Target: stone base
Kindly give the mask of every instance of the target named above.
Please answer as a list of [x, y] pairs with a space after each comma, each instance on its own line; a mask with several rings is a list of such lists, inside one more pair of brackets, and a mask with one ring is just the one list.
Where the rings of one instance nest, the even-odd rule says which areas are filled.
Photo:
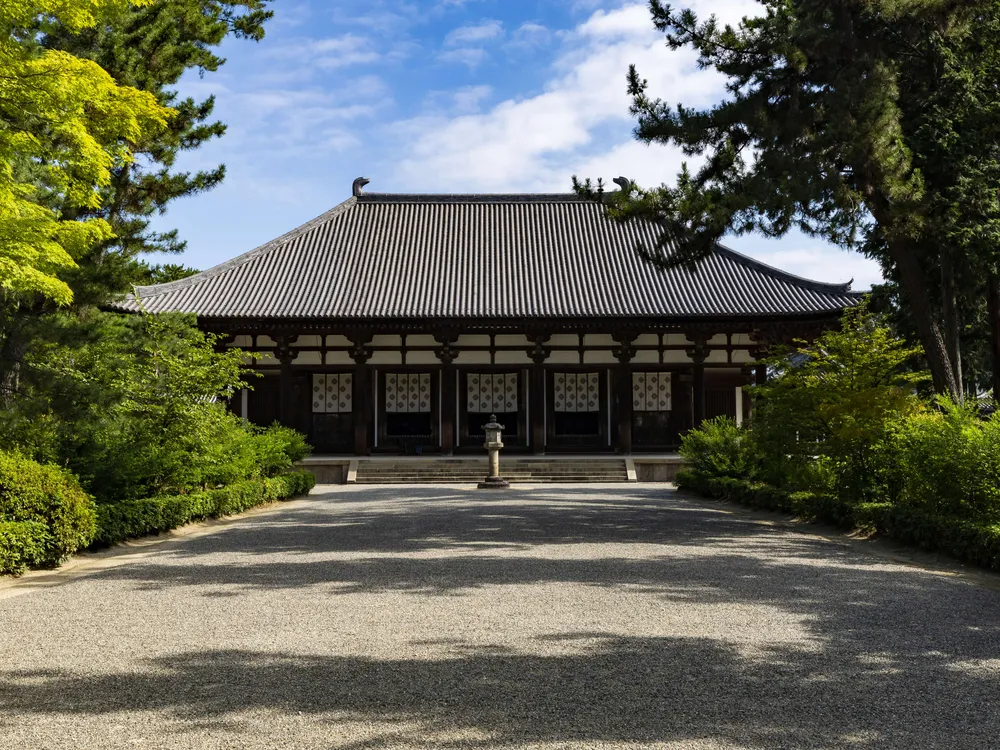
[[504, 489], [510, 487], [510, 482], [500, 477], [488, 477], [477, 485], [478, 489]]

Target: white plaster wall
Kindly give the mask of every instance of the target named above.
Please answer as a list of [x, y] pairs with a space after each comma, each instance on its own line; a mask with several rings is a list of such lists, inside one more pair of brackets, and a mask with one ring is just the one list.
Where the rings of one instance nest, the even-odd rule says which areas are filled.
[[640, 334], [634, 343], [638, 345], [646, 346], [659, 344], [659, 336], [656, 334]]
[[420, 365], [431, 364], [436, 365], [440, 364], [440, 361], [433, 351], [408, 351], [407, 354], [406, 361], [408, 365]]
[[530, 346], [530, 343], [525, 335], [517, 334], [500, 334], [495, 337], [496, 345], [501, 346]]
[[490, 339], [489, 335], [483, 334], [463, 334], [458, 337], [456, 346], [460, 347], [465, 346], [490, 346]]
[[265, 335], [261, 335], [257, 337], [257, 345], [260, 347], [273, 347], [277, 345], [277, 344], [273, 339]]
[[456, 364], [461, 365], [484, 364], [490, 364], [490, 358], [489, 352], [483, 351], [464, 351], [459, 353], [455, 361]]
[[297, 355], [293, 361], [293, 364], [298, 365], [318, 365], [322, 364], [322, 356], [320, 352], [311, 351], [309, 352], [302, 352]]
[[[611, 334], [585, 334], [584, 339], [585, 346], [591, 346], [595, 347], [600, 346], [613, 347], [618, 345]], [[654, 341], [651, 343], [656, 343], [654, 336]]]
[[326, 338], [326, 345], [332, 347], [342, 347], [340, 346], [348, 347], [352, 345], [352, 343], [346, 336], [340, 335], [328, 335]]
[[377, 335], [372, 338], [371, 345], [374, 346], [401, 346], [402, 342], [400, 335]]
[[692, 360], [688, 357], [686, 351], [676, 350], [669, 350], [664, 352], [664, 363], [691, 363]]
[[579, 364], [580, 362], [579, 353], [571, 351], [554, 351], [546, 361], [546, 364]]
[[350, 366], [355, 364], [353, 360], [347, 352], [327, 352], [326, 357], [326, 364], [331, 365], [346, 365]]
[[401, 353], [397, 351], [379, 351], [373, 353], [373, 356], [368, 360], [368, 364], [373, 365], [398, 365], [402, 364], [402, 360]]
[[[638, 364], [642, 364], [659, 363], [659, 356], [658, 352], [650, 350], [642, 350], [637, 352], [632, 362]], [[669, 356], [670, 352], [667, 353]]]
[[406, 342], [408, 347], [411, 346], [441, 346], [435, 339], [433, 335], [425, 334], [412, 334], [407, 336]]
[[527, 352], [517, 351], [497, 351], [495, 359], [496, 364], [531, 364], [531, 360]]
[[300, 335], [292, 346], [297, 347], [318, 347], [322, 345], [322, 337], [318, 335]]
[[579, 347], [579, 336], [575, 334], [567, 334], [553, 334], [546, 345], [555, 346], [570, 346]]
[[594, 351], [586, 351], [584, 354], [584, 364], [618, 364], [618, 360], [613, 355], [610, 351], [604, 350], [598, 350]]

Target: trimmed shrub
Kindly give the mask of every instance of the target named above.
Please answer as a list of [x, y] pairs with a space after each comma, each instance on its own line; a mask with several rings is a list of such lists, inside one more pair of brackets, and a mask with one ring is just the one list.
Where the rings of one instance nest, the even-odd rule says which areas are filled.
[[23, 536], [31, 548], [23, 553], [25, 560], [35, 560], [32, 565], [54, 565], [77, 550], [86, 547], [95, 536], [95, 508], [93, 500], [83, 491], [75, 477], [67, 471], [51, 464], [40, 464], [17, 454], [0, 452], [0, 521], [43, 524], [45, 529], [42, 555], [37, 554], [37, 534], [33, 531]]
[[165, 496], [138, 500], [129, 500], [99, 505], [97, 511], [98, 529], [94, 545], [107, 546], [132, 538], [165, 532], [194, 521], [236, 514], [265, 503], [290, 498], [307, 493], [315, 484], [315, 478], [309, 472], [295, 472], [264, 479], [245, 480], [222, 488], [184, 495]]
[[703, 422], [699, 428], [688, 432], [683, 436], [679, 452], [683, 457], [687, 459], [694, 470], [718, 477], [731, 477], [743, 479], [755, 478], [759, 465], [757, 451], [749, 431], [738, 425], [729, 417], [720, 416]]
[[41, 565], [45, 560], [47, 548], [48, 532], [46, 524], [34, 521], [25, 522], [0, 522], [0, 574], [9, 574], [18, 575], [24, 572], [27, 568]]
[[832, 524], [844, 528], [855, 528], [877, 533], [906, 544], [917, 546], [926, 550], [943, 552], [961, 560], [986, 567], [1000, 570], [1000, 523], [990, 523], [932, 513], [918, 507], [877, 502], [852, 504], [833, 495], [804, 492], [789, 493], [765, 484], [725, 477], [712, 477], [693, 470], [685, 470], [678, 473], [677, 484], [706, 496], [770, 510], [789, 512], [805, 519]]

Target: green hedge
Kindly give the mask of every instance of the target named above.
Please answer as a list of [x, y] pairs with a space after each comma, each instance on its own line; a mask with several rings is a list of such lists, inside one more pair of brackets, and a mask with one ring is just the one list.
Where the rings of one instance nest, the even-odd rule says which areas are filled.
[[94, 541], [94, 546], [107, 546], [129, 539], [164, 532], [194, 521], [236, 514], [259, 505], [308, 493], [315, 484], [315, 478], [309, 472], [295, 472], [268, 478], [237, 482], [222, 488], [183, 495], [166, 496], [98, 505], [97, 516], [97, 534]]
[[[11, 560], [9, 564], [0, 561], [0, 573], [12, 572], [21, 568], [23, 560], [32, 566], [55, 565], [72, 553], [87, 546], [93, 538], [95, 530], [95, 504], [71, 473], [53, 464], [42, 464], [18, 454], [0, 451], [0, 523], [17, 525], [9, 528], [1, 542], [6, 551], [0, 553], [3, 558]], [[24, 549], [17, 552], [16, 538], [23, 539]], [[21, 524], [33, 524], [30, 528]]]
[[35, 521], [26, 522], [0, 522], [0, 574], [20, 574], [30, 567], [35, 567], [45, 563], [49, 537], [46, 524]]
[[895, 540], [931, 551], [943, 552], [963, 561], [1000, 570], [1000, 525], [934, 514], [919, 508], [903, 504], [881, 503], [861, 503], [853, 505], [833, 496], [806, 492], [790, 493], [766, 484], [727, 477], [713, 477], [694, 470], [682, 470], [677, 477], [677, 485], [710, 497], [744, 504], [751, 507], [792, 513], [805, 519], [833, 524], [843, 528], [856, 528], [878, 533]]

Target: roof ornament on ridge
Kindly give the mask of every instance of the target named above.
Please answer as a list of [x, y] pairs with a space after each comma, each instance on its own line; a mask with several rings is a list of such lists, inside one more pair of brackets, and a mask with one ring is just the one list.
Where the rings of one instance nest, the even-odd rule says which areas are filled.
[[621, 190], [627, 192], [631, 188], [632, 182], [627, 178], [623, 176], [620, 176], [613, 179], [613, 182], [618, 185]]
[[352, 195], [356, 197], [360, 196], [364, 187], [365, 186], [370, 183], [370, 180], [364, 177], [358, 177], [353, 181], [352, 186]]

